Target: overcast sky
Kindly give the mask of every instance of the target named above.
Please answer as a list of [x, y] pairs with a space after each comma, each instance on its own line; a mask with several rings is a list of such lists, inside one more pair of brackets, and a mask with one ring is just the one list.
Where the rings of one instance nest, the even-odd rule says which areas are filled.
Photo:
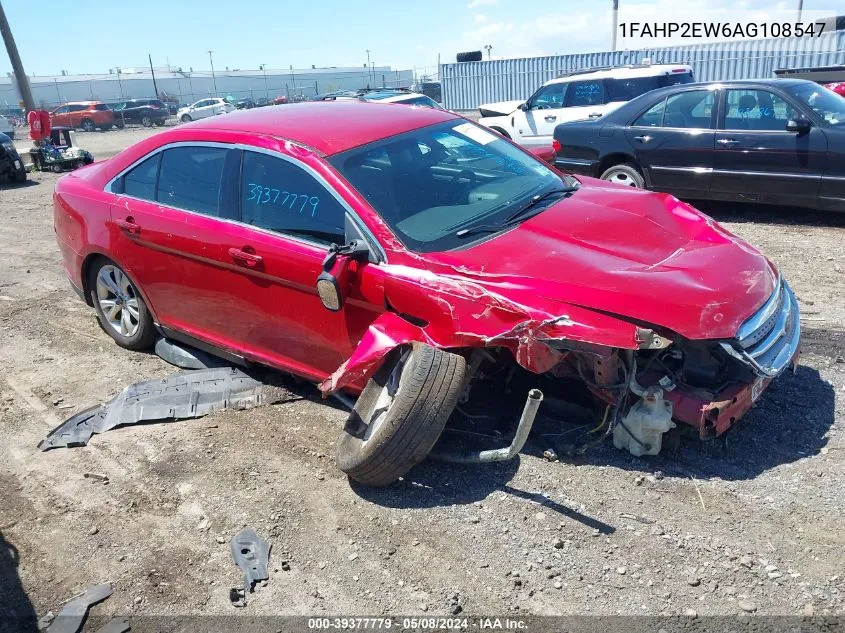
[[[213, 48], [215, 69], [256, 68], [263, 62], [270, 68], [364, 65], [369, 48], [374, 64], [433, 70], [440, 53], [443, 62], [454, 61], [456, 52], [480, 49], [490, 43], [493, 58], [610, 50], [611, 0], [557, 0], [553, 2], [526, 2], [522, 0], [372, 0], [316, 0], [312, 2], [292, 2], [288, 0], [142, 0], [138, 3], [109, 0], [41, 0], [35, 4], [21, 0], [2, 0], [28, 74], [58, 74], [63, 68], [71, 73], [107, 73], [109, 68], [145, 66], [149, 52], [156, 66], [169, 64], [202, 71], [209, 68], [208, 50]], [[788, 9], [792, 16], [796, 1], [737, 0], [656, 0], [652, 2], [620, 0], [621, 7], [634, 15], [671, 20], [685, 20], [696, 7], [757, 10]], [[830, 9], [842, 0], [804, 0], [805, 11]], [[0, 73], [11, 71], [7, 57], [0, 48]]]

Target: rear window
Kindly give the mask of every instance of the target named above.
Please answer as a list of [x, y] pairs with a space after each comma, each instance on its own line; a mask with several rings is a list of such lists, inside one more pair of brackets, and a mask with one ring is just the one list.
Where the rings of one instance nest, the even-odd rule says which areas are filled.
[[693, 73], [687, 72], [656, 76], [615, 79], [605, 79], [605, 86], [608, 101], [629, 101], [652, 90], [679, 84], [693, 83]]
[[159, 174], [157, 200], [166, 205], [215, 217], [219, 216], [219, 203], [221, 183], [227, 151], [226, 148], [197, 146], [198, 147], [180, 147], [167, 150], [163, 152]]

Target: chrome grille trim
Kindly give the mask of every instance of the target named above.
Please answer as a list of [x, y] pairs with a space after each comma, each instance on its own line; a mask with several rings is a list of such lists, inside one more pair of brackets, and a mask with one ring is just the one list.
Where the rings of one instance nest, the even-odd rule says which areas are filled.
[[741, 326], [734, 341], [720, 343], [722, 347], [728, 354], [747, 365], [758, 375], [770, 378], [777, 376], [784, 370], [797, 351], [800, 341], [800, 314], [796, 299], [788, 284], [779, 279], [775, 291], [759, 311]]

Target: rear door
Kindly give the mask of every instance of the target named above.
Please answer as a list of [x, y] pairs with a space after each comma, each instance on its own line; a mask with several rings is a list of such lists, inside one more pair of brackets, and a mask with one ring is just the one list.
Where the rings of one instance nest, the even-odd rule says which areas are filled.
[[72, 127], [80, 127], [83, 116], [83, 113], [87, 110], [87, 106], [80, 104], [72, 104], [68, 106], [69, 118], [69, 125]]
[[140, 162], [113, 184], [113, 190], [119, 196], [112, 208], [113, 231], [119, 262], [135, 280], [152, 307], [161, 325], [210, 342], [225, 349], [235, 349], [238, 345], [231, 335], [232, 325], [239, 317], [240, 309], [226, 289], [227, 272], [220, 262], [229, 260], [220, 241], [237, 215], [236, 201], [232, 197], [236, 187], [224, 177], [226, 162], [238, 159], [238, 153], [227, 145], [210, 143], [197, 144], [186, 143], [169, 146]]
[[718, 90], [687, 90], [661, 99], [636, 118], [625, 132], [638, 164], [644, 171], [650, 188], [683, 196], [704, 195], [710, 190], [714, 157], [715, 128], [718, 98]]
[[51, 113], [51, 124], [53, 127], [64, 126], [70, 126], [69, 106], [62, 106]]
[[724, 93], [715, 145], [715, 157], [712, 187], [714, 194], [728, 195], [753, 200], [780, 197], [797, 201], [815, 201], [820, 189], [822, 174], [826, 166], [828, 145], [825, 133], [815, 125], [807, 133], [786, 132], [787, 122], [803, 111], [779, 93], [765, 89], [749, 88], [727, 88]]
[[606, 97], [603, 79], [588, 79], [571, 82], [568, 87], [563, 109], [557, 123], [600, 117], [607, 109], [605, 106]]

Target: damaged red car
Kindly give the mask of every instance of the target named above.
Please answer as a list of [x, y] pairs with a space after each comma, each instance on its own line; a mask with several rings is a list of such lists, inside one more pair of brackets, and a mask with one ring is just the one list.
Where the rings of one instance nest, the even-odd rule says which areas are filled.
[[[789, 285], [762, 254], [700, 212], [672, 196], [561, 174], [504, 138], [452, 113], [432, 109], [352, 102], [295, 104], [285, 108], [241, 111], [167, 130], [112, 157], [59, 179], [54, 196], [55, 228], [67, 275], [79, 294], [95, 309], [104, 330], [122, 347], [142, 350], [161, 335], [217, 354], [236, 363], [265, 365], [315, 381], [325, 393], [359, 395], [336, 447], [338, 466], [352, 478], [371, 485], [389, 485], [432, 452], [467, 462], [511, 458], [523, 444], [542, 400], [574, 403], [591, 413], [615, 445], [638, 455], [659, 453], [664, 436], [684, 428], [704, 439], [720, 436], [737, 423], [774, 378], [797, 361], [800, 335], [798, 306]], [[459, 418], [472, 421], [507, 417], [512, 440], [508, 447], [459, 452], [442, 433]], [[486, 404], [486, 414], [473, 413], [473, 401]]]

